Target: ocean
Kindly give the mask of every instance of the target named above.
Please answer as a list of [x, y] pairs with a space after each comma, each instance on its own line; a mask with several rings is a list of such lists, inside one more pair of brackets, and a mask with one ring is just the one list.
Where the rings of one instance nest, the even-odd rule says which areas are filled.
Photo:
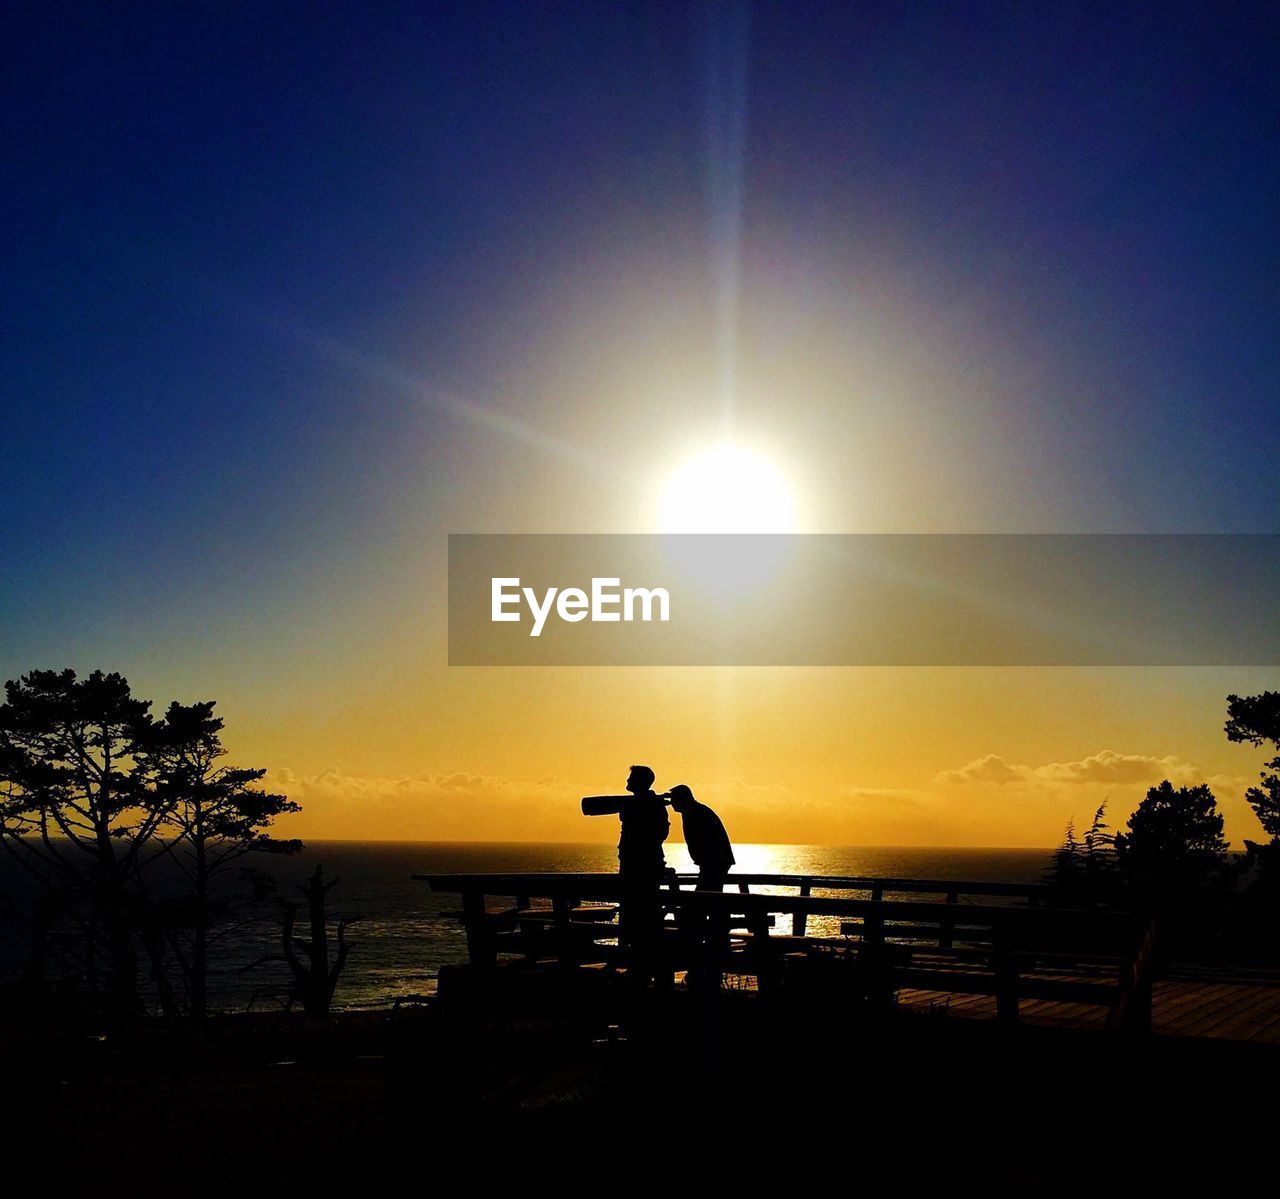
[[[458, 896], [436, 893], [410, 875], [427, 873], [615, 871], [617, 855], [613, 844], [576, 844], [311, 841], [297, 857], [257, 856], [252, 865], [275, 879], [280, 895], [300, 900], [297, 889], [320, 864], [326, 880], [340, 879], [329, 895], [329, 915], [350, 920], [347, 936], [353, 947], [335, 993], [336, 1008], [382, 1007], [406, 996], [432, 994], [440, 966], [466, 960], [465, 938], [457, 918]], [[872, 876], [1011, 882], [1039, 882], [1049, 864], [1052, 850], [1024, 849], [852, 847], [746, 844], [734, 846], [740, 872]], [[279, 951], [278, 905], [267, 904], [261, 916], [225, 934], [211, 952], [210, 1007], [223, 1010], [266, 1009], [276, 1005], [288, 974], [282, 963], [267, 962], [245, 973], [244, 966]], [[12, 978], [27, 960], [29, 940], [24, 921], [31, 891], [12, 861], [0, 860], [0, 976]], [[681, 842], [666, 845], [667, 863], [682, 871], [693, 869]]]

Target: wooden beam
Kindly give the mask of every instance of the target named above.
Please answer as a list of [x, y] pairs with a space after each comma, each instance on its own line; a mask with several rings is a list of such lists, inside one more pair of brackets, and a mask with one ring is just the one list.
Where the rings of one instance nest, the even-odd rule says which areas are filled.
[[993, 960], [993, 966], [997, 1011], [997, 1018], [1001, 1023], [1017, 1024], [1019, 1012], [1018, 975], [1016, 956], [1011, 952], [1003, 927], [996, 930]]
[[[792, 936], [804, 936], [806, 932], [807, 913], [803, 911], [795, 911], [792, 917]], [[806, 878], [799, 883], [799, 897], [809, 897], [811, 894], [812, 880]]]
[[[940, 947], [947, 949], [952, 948], [954, 929], [954, 920], [948, 917], [943, 923], [939, 940]], [[959, 891], [953, 888], [946, 893], [946, 905], [951, 906], [958, 905]]]
[[462, 892], [463, 906], [463, 919], [467, 940], [469, 957], [472, 964], [481, 968], [492, 967], [496, 962], [496, 949], [492, 926], [486, 910], [484, 892], [472, 888]]
[[[946, 880], [931, 880], [862, 876], [835, 876], [745, 873], [733, 872], [728, 881], [746, 893], [752, 885], [800, 887], [806, 883], [830, 890], [853, 890], [866, 891], [876, 888], [887, 894], [947, 895], [953, 889], [959, 896], [977, 896], [1022, 898], [1030, 902], [1038, 901], [1044, 894], [1044, 884]], [[547, 889], [572, 888], [576, 879], [595, 887], [602, 881], [612, 879], [617, 886], [618, 875], [608, 873], [586, 873], [530, 872], [517, 874], [504, 873], [482, 874], [410, 874], [413, 880], [426, 882], [435, 890], [460, 891], [463, 884], [479, 883], [488, 894], [518, 896], [521, 881], [529, 881], [533, 894], [550, 894]], [[696, 874], [677, 874], [678, 881], [688, 883], [696, 880]]]

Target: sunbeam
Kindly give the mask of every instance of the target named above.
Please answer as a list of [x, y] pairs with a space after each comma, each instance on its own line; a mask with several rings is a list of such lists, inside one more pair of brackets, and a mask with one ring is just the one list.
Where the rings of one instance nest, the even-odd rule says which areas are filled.
[[750, 11], [746, 4], [713, 5], [708, 8], [707, 131], [707, 177], [714, 312], [716, 320], [716, 365], [721, 418], [726, 434], [732, 431], [736, 401], [737, 375], [737, 338], [741, 281], [741, 233], [747, 121], [747, 75]]

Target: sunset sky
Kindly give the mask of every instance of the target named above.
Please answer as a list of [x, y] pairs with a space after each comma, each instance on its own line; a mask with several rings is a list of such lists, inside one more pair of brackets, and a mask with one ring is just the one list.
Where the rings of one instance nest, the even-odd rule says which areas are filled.
[[1274, 5], [502, 4], [8, 6], [4, 19], [5, 197], [0, 665], [4, 679], [36, 667], [119, 670], [154, 701], [217, 699], [234, 762], [257, 766], [305, 808], [280, 829], [304, 837], [586, 841], [617, 833], [578, 814], [579, 795], [620, 788], [633, 761], [713, 802], [738, 840], [907, 845], [1050, 845], [1105, 798], [1120, 823], [1154, 781], [1210, 781], [1237, 842], [1260, 832], [1242, 797], [1264, 754], [1224, 740], [1225, 695], [1280, 687], [1275, 669], [448, 668], [444, 562], [448, 532], [656, 532], [682, 467], [720, 444], [744, 446], [777, 472], [799, 532], [1280, 532], [1277, 339], [1277, 11]]

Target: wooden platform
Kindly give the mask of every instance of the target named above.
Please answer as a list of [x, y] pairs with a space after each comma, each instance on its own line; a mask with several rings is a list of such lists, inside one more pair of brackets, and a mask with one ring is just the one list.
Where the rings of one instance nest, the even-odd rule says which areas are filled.
[[[1153, 985], [1151, 1032], [1158, 1036], [1206, 1038], [1280, 1045], [1280, 980], [1222, 981], [1188, 978], [1157, 979]], [[996, 1002], [993, 996], [905, 989], [898, 992], [899, 1006], [948, 1018], [996, 1019]], [[1019, 1022], [1050, 1027], [1104, 1028], [1106, 1011], [1096, 1006], [1023, 999], [1019, 1004]]]
[[[1049, 907], [1040, 886], [949, 880], [744, 874], [731, 876], [728, 892], [697, 892], [690, 876], [669, 875], [654, 900], [666, 913], [660, 958], [664, 970], [678, 974], [696, 965], [701, 972], [716, 971], [726, 989], [798, 996], [844, 995], [862, 1003], [896, 1002], [902, 1008], [943, 1018], [986, 1020], [1144, 1036], [1280, 1045], [1280, 970], [1169, 962], [1157, 953], [1158, 921], [1133, 912]], [[631, 969], [614, 920], [624, 894], [619, 876], [606, 874], [423, 875], [435, 890], [462, 894], [471, 968], [483, 974], [513, 960], [578, 971], [606, 962], [610, 969]], [[727, 949], [712, 951], [712, 941], [680, 935], [685, 920], [701, 930], [714, 918], [733, 933]]]

